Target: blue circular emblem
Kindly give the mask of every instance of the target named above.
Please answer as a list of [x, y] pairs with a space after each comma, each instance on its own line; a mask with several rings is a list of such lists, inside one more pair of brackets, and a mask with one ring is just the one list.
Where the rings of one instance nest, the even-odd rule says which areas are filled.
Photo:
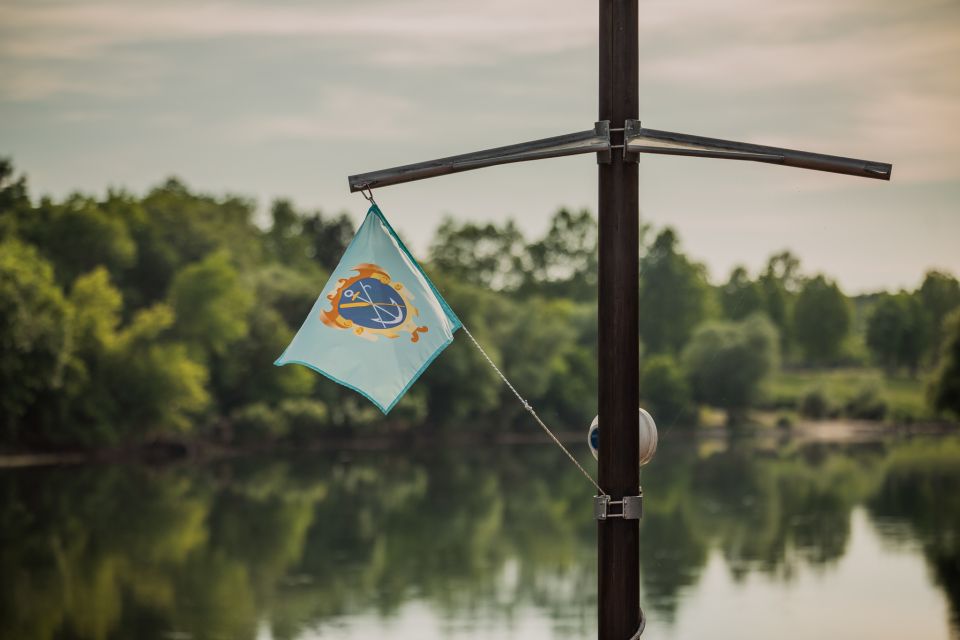
[[342, 293], [337, 311], [344, 318], [359, 326], [371, 329], [389, 329], [402, 325], [407, 316], [407, 308], [402, 296], [390, 286], [374, 278], [368, 277], [356, 280]]

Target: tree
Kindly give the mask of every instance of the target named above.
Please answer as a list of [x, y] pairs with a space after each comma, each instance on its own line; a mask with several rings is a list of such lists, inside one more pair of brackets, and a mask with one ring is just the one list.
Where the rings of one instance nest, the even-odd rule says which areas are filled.
[[944, 340], [940, 357], [941, 364], [930, 388], [930, 399], [933, 406], [937, 411], [953, 413], [956, 417], [960, 419], [960, 311], [956, 311], [944, 321]]
[[793, 317], [793, 329], [798, 343], [808, 361], [820, 364], [826, 364], [837, 359], [840, 354], [843, 342], [849, 332], [851, 321], [851, 313], [849, 302], [836, 284], [828, 280], [821, 274], [805, 283], [796, 300]]
[[237, 197], [216, 198], [191, 192], [181, 181], [171, 178], [144, 197], [140, 204], [143, 210], [142, 218], [131, 222], [131, 231], [138, 248], [136, 262], [122, 281], [122, 290], [135, 310], [165, 300], [174, 276], [186, 265], [200, 261], [210, 254], [219, 250], [228, 251], [238, 269], [242, 269], [256, 264], [262, 260], [264, 252], [263, 234], [252, 221], [256, 208], [253, 201]]
[[481, 286], [489, 289], [509, 291], [515, 290], [526, 279], [524, 263], [526, 247], [522, 234], [511, 220], [501, 227], [493, 224], [477, 225], [470, 223], [459, 224], [447, 217], [442, 223], [429, 250], [430, 261], [436, 270], [455, 277], [462, 282]]
[[201, 348], [204, 352], [222, 355], [231, 344], [245, 336], [248, 330], [247, 315], [253, 301], [249, 292], [242, 286], [236, 270], [231, 264], [229, 254], [223, 251], [211, 255], [200, 261], [186, 267], [176, 275], [171, 286], [170, 303], [174, 310], [176, 319], [175, 330], [178, 336], [188, 343]]
[[207, 380], [207, 369], [187, 355], [185, 345], [169, 340], [169, 330], [174, 321], [172, 310], [164, 304], [136, 313], [128, 325], [120, 328], [121, 293], [111, 284], [107, 270], [101, 267], [77, 279], [70, 293], [72, 339], [76, 353], [65, 387], [54, 403], [59, 410], [55, 420], [44, 424], [44, 436], [47, 442], [91, 446], [139, 440], [148, 436], [189, 430], [207, 406], [208, 395], [204, 387]]
[[762, 381], [777, 368], [779, 358], [777, 333], [768, 319], [759, 314], [750, 317], [739, 323], [725, 322], [712, 322], [704, 325], [698, 329], [683, 353], [683, 364], [692, 388], [694, 397], [697, 401], [727, 409], [730, 424], [736, 424], [756, 398]]
[[158, 304], [153, 307], [139, 311], [128, 326], [118, 333], [114, 348], [109, 351], [104, 386], [112, 392], [116, 405], [115, 424], [119, 426], [117, 438], [135, 437], [134, 439], [175, 431], [190, 431], [209, 403], [209, 396], [205, 388], [208, 372], [204, 365], [192, 358], [184, 344], [164, 339], [175, 322], [173, 310], [168, 305]]
[[40, 409], [37, 399], [62, 387], [64, 370], [71, 356], [69, 308], [54, 280], [52, 266], [33, 248], [15, 240], [8, 240], [0, 244], [0, 413], [5, 439], [15, 439], [21, 436], [20, 432], [30, 421], [25, 418]]
[[0, 157], [0, 241], [12, 236], [16, 233], [19, 221], [29, 210], [31, 206], [28, 194], [26, 179], [22, 174], [19, 178], [14, 178], [14, 170], [12, 162], [6, 158]]
[[681, 369], [672, 356], [666, 355], [657, 355], [644, 360], [641, 368], [640, 381], [640, 393], [654, 419], [660, 422], [661, 428], [675, 424], [692, 425], [696, 419], [696, 413], [689, 385]]
[[904, 292], [894, 295], [884, 294], [875, 306], [867, 321], [866, 343], [877, 361], [891, 373], [901, 367], [907, 367], [911, 373], [915, 374], [929, 345], [929, 320], [920, 301], [917, 297]]
[[550, 229], [543, 239], [527, 246], [526, 251], [529, 257], [529, 280], [524, 292], [590, 301], [595, 300], [597, 287], [597, 250], [598, 232], [596, 220], [587, 209], [575, 213], [562, 208], [552, 217]]
[[135, 263], [137, 248], [125, 220], [119, 212], [105, 208], [93, 198], [74, 195], [59, 205], [45, 198], [27, 216], [23, 216], [19, 228], [19, 235], [40, 249], [46, 258], [53, 264], [58, 281], [66, 288], [79, 276], [101, 265], [117, 275]]
[[766, 310], [763, 290], [758, 282], [751, 281], [747, 272], [743, 266], [737, 266], [731, 273], [729, 280], [720, 290], [720, 301], [725, 318], [732, 320], [740, 320], [756, 312]]
[[799, 259], [788, 251], [784, 251], [770, 257], [764, 271], [759, 277], [757, 282], [762, 292], [765, 312], [780, 332], [781, 350], [786, 354], [793, 339], [792, 314], [793, 302], [799, 287]]
[[939, 358], [939, 348], [943, 340], [943, 326], [944, 320], [952, 311], [960, 306], [960, 283], [950, 274], [941, 271], [931, 270], [926, 273], [923, 283], [917, 293], [928, 315], [930, 343], [934, 362]]
[[271, 253], [278, 262], [306, 271], [316, 268], [332, 271], [336, 266], [354, 234], [354, 227], [346, 213], [335, 217], [326, 217], [319, 211], [306, 215], [297, 212], [292, 203], [284, 198], [274, 202], [271, 208], [272, 225], [265, 238]]
[[318, 262], [328, 272], [335, 268], [354, 235], [354, 226], [345, 212], [335, 217], [326, 218], [319, 212], [304, 217], [301, 227], [301, 234], [309, 241], [309, 256]]
[[691, 261], [678, 250], [678, 240], [674, 231], [668, 227], [658, 235], [647, 254], [641, 261], [639, 304], [640, 311], [639, 324], [640, 337], [649, 353], [678, 353], [687, 342], [694, 328], [706, 317], [708, 289], [704, 267]]

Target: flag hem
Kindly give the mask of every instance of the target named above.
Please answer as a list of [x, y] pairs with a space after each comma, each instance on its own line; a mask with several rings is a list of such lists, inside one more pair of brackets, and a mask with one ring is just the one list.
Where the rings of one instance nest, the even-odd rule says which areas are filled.
[[440, 345], [414, 374], [402, 390], [398, 393], [390, 404], [386, 407], [360, 388], [340, 379], [308, 362], [294, 359], [284, 360], [285, 353], [273, 363], [277, 367], [289, 364], [298, 364], [306, 367], [341, 385], [346, 387], [360, 394], [376, 406], [386, 416], [392, 409], [433, 362], [454, 340], [453, 334], [459, 326], [456, 326], [451, 333], [451, 338]]
[[412, 255], [394, 230], [382, 212], [376, 204], [372, 204], [368, 212], [375, 214], [380, 221], [405, 255], [422, 276], [430, 288], [432, 292], [442, 306], [446, 314], [452, 319], [454, 326], [451, 334], [461, 327], [462, 323], [457, 315], [449, 305], [415, 258]]

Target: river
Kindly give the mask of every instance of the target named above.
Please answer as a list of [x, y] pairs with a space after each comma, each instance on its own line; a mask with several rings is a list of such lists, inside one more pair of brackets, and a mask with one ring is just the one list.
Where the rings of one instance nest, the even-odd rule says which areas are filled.
[[[158, 466], [122, 464], [0, 469], [0, 638], [13, 640], [200, 639], [302, 640], [388, 637], [393, 639], [592, 638], [596, 636], [596, 560], [590, 484], [549, 444], [388, 452], [340, 452], [258, 456]], [[691, 434], [671, 430], [652, 464], [644, 468], [645, 511], [641, 534], [642, 604], [649, 618], [645, 638], [926, 638], [952, 638], [960, 634], [960, 438], [934, 437], [826, 444], [694, 438]]]

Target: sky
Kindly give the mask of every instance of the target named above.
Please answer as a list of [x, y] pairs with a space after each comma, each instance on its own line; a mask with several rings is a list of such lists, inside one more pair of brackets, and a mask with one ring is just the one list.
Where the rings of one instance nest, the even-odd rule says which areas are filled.
[[[367, 203], [346, 186], [350, 174], [592, 128], [597, 115], [597, 2], [567, 0], [310, 0], [94, 0], [0, 0], [0, 152], [27, 174], [32, 194], [60, 197], [74, 191], [101, 194], [111, 187], [142, 193], [174, 174], [198, 191], [254, 197], [264, 217], [273, 198], [288, 197], [302, 210], [347, 211], [358, 221]], [[640, 118], [646, 127], [795, 148], [894, 163], [892, 182], [740, 162], [657, 156], [640, 157], [641, 219], [678, 229], [685, 251], [707, 265], [713, 282], [722, 282], [737, 263], [757, 271], [771, 254], [788, 247], [799, 256], [805, 273], [826, 272], [851, 293], [917, 286], [928, 268], [960, 271], [960, 2], [953, 0], [640, 0]], [[490, 168], [377, 190], [377, 202], [416, 252], [422, 255], [444, 215], [477, 222], [515, 220], [530, 238], [543, 233], [559, 207], [597, 209], [596, 160], [588, 155]]]

